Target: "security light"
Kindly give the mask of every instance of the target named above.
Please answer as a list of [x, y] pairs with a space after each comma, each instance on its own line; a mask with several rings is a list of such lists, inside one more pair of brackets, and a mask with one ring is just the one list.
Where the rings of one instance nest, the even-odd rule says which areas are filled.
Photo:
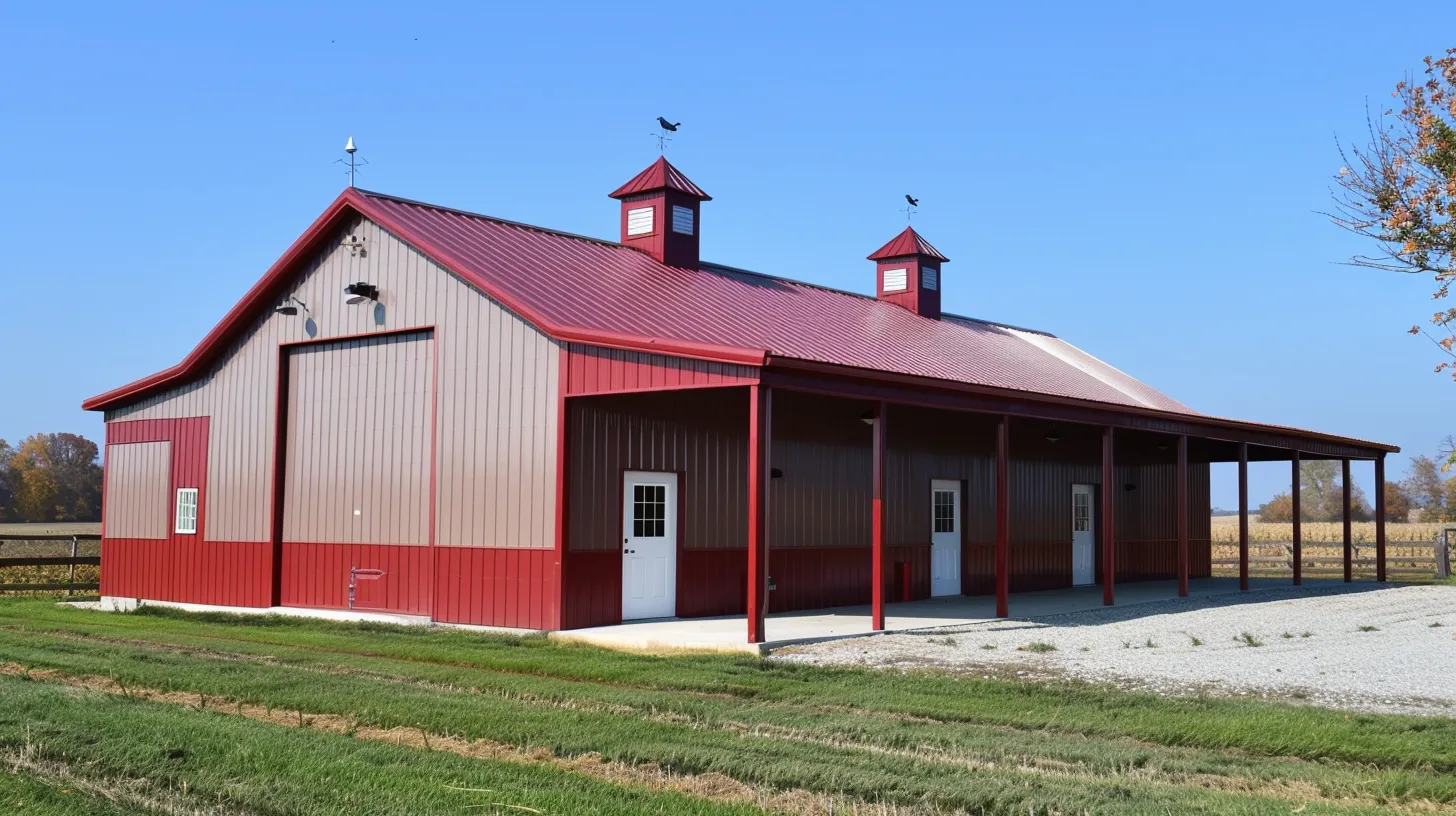
[[877, 417], [873, 410], [866, 410], [860, 417], [863, 422], [868, 425], [874, 425]]
[[275, 313], [287, 316], [297, 316], [301, 307], [305, 312], [309, 311], [307, 305], [294, 296], [289, 295], [281, 304], [275, 308]]
[[770, 475], [772, 479], [778, 479], [783, 477], [783, 471], [778, 468], [771, 468]]
[[378, 288], [374, 285], [362, 282], [356, 282], [345, 287], [346, 303], [352, 305], [362, 303], [366, 301], [378, 301]]

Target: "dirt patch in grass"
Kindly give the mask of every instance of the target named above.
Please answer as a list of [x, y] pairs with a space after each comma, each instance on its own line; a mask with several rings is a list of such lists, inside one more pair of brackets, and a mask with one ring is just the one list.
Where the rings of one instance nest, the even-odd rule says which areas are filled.
[[[654, 764], [632, 764], [606, 760], [597, 753], [561, 757], [544, 748], [527, 749], [508, 743], [431, 732], [412, 727], [380, 728], [361, 723], [352, 717], [254, 705], [198, 693], [130, 687], [110, 677], [68, 675], [54, 670], [32, 670], [20, 663], [0, 663], [0, 674], [235, 716], [283, 727], [316, 729], [358, 739], [429, 751], [439, 751], [467, 758], [551, 766], [607, 782], [654, 791], [678, 793], [722, 804], [748, 804], [773, 812], [822, 816], [838, 813], [879, 813], [881, 803], [799, 789], [775, 789], [752, 785], [720, 773], [681, 774]], [[1403, 811], [1456, 813], [1456, 804], [1417, 799], [1395, 804], [1377, 796], [1353, 798], [1325, 795], [1316, 784], [1297, 780], [1258, 780], [1214, 774], [1170, 774], [1148, 769], [1127, 769], [1126, 779], [1161, 784], [1192, 786], [1217, 791], [1277, 798], [1292, 803], [1377, 804]], [[1039, 757], [1004, 758], [995, 763], [928, 746], [894, 748], [847, 740], [825, 739], [796, 729], [744, 723], [722, 723], [719, 727], [746, 735], [803, 741], [977, 768], [1013, 770], [1073, 779], [1089, 777], [1089, 769], [1074, 763]], [[895, 813], [912, 814], [940, 812], [934, 809], [900, 806]], [[178, 809], [169, 812], [210, 814], [215, 811]]]
[[[634, 765], [606, 760], [596, 753], [561, 758], [545, 748], [526, 750], [509, 744], [428, 732], [419, 728], [397, 727], [385, 729], [361, 724], [350, 717], [271, 708], [222, 699], [197, 693], [129, 687], [111, 678], [96, 676], [72, 676], [49, 670], [34, 670], [9, 661], [0, 665], [0, 674], [192, 708], [287, 727], [316, 729], [359, 739], [430, 751], [440, 751], [468, 758], [547, 765], [608, 782], [664, 792], [673, 792], [726, 804], [749, 804], [771, 812], [820, 816], [867, 811], [879, 804], [803, 790], [773, 790], [753, 786], [719, 773], [682, 774], [651, 764]], [[210, 814], [215, 811], [164, 810], [164, 812]], [[900, 807], [898, 813], [919, 814], [921, 809]]]

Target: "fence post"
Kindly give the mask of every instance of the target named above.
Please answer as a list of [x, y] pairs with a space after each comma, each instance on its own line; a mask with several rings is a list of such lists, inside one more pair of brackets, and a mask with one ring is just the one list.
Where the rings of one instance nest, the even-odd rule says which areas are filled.
[[1447, 579], [1451, 576], [1450, 563], [1451, 528], [1442, 531], [1437, 535], [1434, 543], [1436, 575], [1436, 579]]
[[67, 588], [67, 596], [71, 597], [74, 592], [76, 566], [75, 561], [78, 550], [78, 544], [76, 535], [72, 535], [70, 547], [70, 557], [72, 560], [69, 569], [69, 584]]

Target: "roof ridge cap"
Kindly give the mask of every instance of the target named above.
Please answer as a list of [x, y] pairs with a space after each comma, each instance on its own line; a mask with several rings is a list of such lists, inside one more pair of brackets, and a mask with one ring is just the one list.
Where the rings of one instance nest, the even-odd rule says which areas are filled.
[[619, 249], [632, 249], [619, 242], [605, 239], [508, 219], [483, 213], [457, 208], [375, 191], [356, 189], [359, 194], [367, 197], [387, 200], [409, 205], [447, 212], [457, 215], [489, 221], [509, 226], [567, 238], [575, 239]]

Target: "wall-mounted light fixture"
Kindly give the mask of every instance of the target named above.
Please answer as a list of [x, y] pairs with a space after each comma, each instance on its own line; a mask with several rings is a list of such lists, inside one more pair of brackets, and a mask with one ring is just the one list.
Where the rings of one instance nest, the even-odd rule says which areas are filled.
[[1128, 492], [1132, 492], [1137, 489], [1136, 485], [1132, 483], [1126, 483], [1123, 487], [1124, 491]]
[[1058, 431], [1055, 423], [1053, 423], [1050, 431], [1046, 434], [1045, 439], [1050, 443], [1054, 444], [1063, 438], [1059, 431]]
[[782, 478], [784, 474], [782, 470], [778, 468], [770, 468], [770, 475], [772, 479], [777, 479]]
[[346, 303], [352, 305], [362, 303], [366, 301], [378, 301], [378, 287], [364, 282], [357, 282], [345, 286]]
[[298, 314], [301, 307], [305, 313], [309, 311], [306, 304], [294, 296], [289, 295], [281, 304], [275, 308], [275, 313], [288, 316], [294, 316]]
[[874, 425], [877, 417], [874, 410], [870, 409], [865, 411], [860, 418], [866, 425]]

